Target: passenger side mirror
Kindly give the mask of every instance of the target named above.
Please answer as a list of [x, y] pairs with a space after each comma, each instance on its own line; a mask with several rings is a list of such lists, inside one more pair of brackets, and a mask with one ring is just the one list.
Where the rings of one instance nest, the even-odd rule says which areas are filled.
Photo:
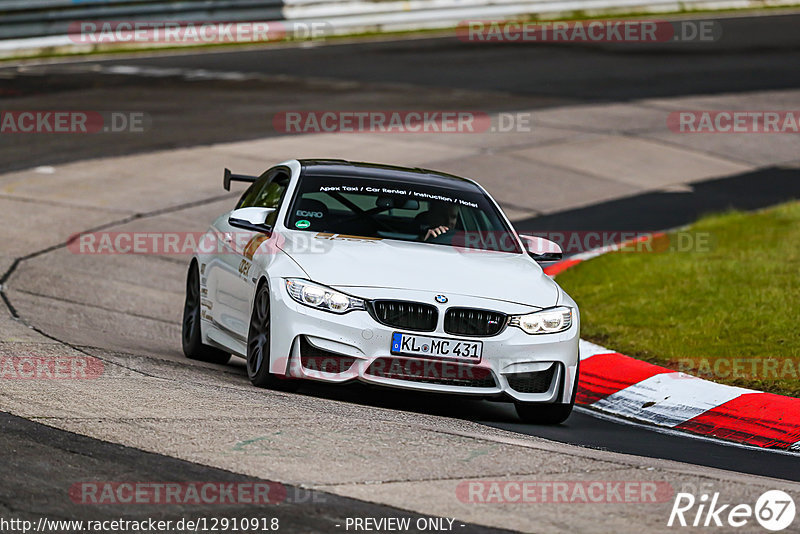
[[556, 243], [547, 239], [536, 236], [519, 234], [522, 240], [526, 251], [533, 259], [540, 263], [559, 261], [563, 258], [563, 253], [561, 247]]
[[266, 220], [272, 213], [276, 212], [276, 208], [248, 207], [234, 210], [229, 214], [228, 222], [231, 226], [257, 232], [269, 234], [272, 232], [272, 226], [266, 224]]

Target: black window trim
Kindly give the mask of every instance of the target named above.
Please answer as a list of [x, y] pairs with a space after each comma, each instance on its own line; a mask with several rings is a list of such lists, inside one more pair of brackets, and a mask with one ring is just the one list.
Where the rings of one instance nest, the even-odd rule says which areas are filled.
[[283, 173], [286, 177], [286, 187], [284, 190], [278, 203], [278, 210], [282, 207], [284, 201], [291, 181], [291, 169], [282, 165], [270, 168], [261, 174], [243, 193], [237, 202], [234, 209], [240, 209], [244, 200], [254, 187], [258, 184], [260, 180], [266, 176], [269, 177], [263, 187], [269, 186], [279, 174]]

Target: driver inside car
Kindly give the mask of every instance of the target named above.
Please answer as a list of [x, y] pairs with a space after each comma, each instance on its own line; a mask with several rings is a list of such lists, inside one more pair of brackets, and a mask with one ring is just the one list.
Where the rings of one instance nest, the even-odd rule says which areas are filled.
[[436, 238], [442, 236], [455, 229], [458, 220], [459, 212], [459, 208], [456, 204], [437, 203], [431, 205], [431, 209], [423, 215], [423, 241], [436, 241]]

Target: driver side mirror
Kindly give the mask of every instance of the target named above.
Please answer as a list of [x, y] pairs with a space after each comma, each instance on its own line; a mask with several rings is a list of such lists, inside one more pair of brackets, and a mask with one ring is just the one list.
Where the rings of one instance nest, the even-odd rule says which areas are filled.
[[266, 224], [267, 218], [273, 213], [277, 211], [275, 208], [249, 207], [234, 210], [230, 214], [228, 220], [229, 225], [239, 228], [252, 231], [269, 234], [272, 232], [272, 226]]
[[563, 258], [563, 253], [561, 247], [556, 243], [547, 239], [536, 236], [519, 234], [522, 240], [526, 251], [534, 260], [540, 263], [558, 261]]

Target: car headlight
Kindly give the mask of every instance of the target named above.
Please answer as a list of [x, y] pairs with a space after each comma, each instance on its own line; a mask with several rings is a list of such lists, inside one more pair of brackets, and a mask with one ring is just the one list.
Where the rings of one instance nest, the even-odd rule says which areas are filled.
[[314, 308], [341, 314], [354, 310], [366, 310], [364, 300], [353, 297], [324, 286], [306, 280], [298, 279], [285, 279], [288, 294], [296, 301], [304, 305]]
[[573, 311], [571, 307], [559, 306], [528, 314], [513, 316], [509, 324], [520, 328], [529, 334], [544, 334], [561, 332], [570, 328], [573, 320]]

